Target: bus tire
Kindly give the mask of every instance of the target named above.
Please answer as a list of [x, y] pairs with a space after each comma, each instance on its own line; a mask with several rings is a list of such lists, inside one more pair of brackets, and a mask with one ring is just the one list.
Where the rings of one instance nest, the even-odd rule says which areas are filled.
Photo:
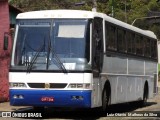
[[148, 83], [146, 81], [144, 87], [143, 97], [142, 104], [143, 106], [146, 105], [148, 97]]
[[102, 98], [102, 102], [101, 113], [104, 115], [106, 115], [111, 99], [111, 95], [110, 97], [111, 93], [110, 94], [111, 90], [110, 92], [110, 87], [108, 84], [105, 89], [103, 91]]

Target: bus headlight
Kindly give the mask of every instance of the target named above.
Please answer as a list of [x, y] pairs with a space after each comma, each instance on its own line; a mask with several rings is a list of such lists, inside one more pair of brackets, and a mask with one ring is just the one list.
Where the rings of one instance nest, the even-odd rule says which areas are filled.
[[90, 83], [83, 83], [85, 84], [79, 83], [73, 83], [69, 84], [68, 88], [77, 88], [77, 89], [81, 88], [86, 89], [90, 89]]
[[86, 84], [85, 84], [84, 88], [87, 89], [91, 89], [91, 87], [89, 83], [88, 83]]
[[26, 88], [27, 87], [25, 83], [18, 83], [10, 82], [10, 88], [18, 88], [16, 87], [21, 88]]

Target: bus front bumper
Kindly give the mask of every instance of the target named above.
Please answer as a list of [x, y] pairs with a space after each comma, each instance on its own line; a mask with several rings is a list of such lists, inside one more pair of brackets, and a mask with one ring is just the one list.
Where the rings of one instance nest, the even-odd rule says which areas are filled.
[[86, 91], [80, 90], [17, 90], [11, 89], [10, 92], [10, 105], [15, 106], [35, 106], [39, 107], [43, 106], [52, 107], [64, 107], [81, 108], [91, 108], [91, 90], [84, 90]]

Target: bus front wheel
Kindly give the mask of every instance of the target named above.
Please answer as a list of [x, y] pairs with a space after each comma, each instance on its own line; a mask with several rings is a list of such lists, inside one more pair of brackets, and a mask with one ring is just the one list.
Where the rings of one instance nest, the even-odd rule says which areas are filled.
[[104, 89], [102, 96], [102, 105], [101, 112], [104, 114], [106, 114], [107, 111], [110, 103], [110, 90]]

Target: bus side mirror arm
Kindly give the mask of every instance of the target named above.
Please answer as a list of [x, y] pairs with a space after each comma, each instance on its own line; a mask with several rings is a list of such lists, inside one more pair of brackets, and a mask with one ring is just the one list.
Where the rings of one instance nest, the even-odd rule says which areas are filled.
[[8, 44], [9, 34], [8, 33], [4, 33], [4, 39], [3, 46], [3, 50], [8, 50]]

